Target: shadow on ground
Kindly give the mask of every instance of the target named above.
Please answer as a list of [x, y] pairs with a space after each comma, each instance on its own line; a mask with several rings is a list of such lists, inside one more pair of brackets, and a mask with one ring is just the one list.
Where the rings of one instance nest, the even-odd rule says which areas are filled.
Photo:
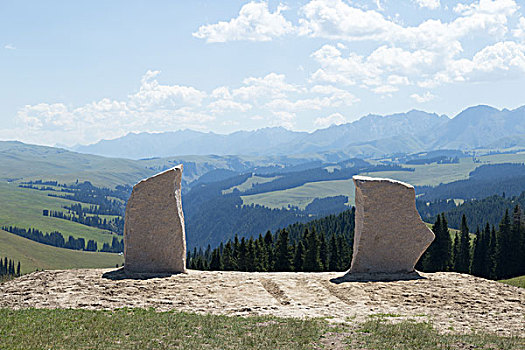
[[330, 279], [330, 283], [339, 284], [347, 282], [391, 282], [407, 280], [411, 280], [426, 279], [426, 277], [422, 276], [416, 271], [408, 273], [395, 273], [391, 274], [379, 273], [368, 273], [370, 274], [362, 273], [355, 274], [348, 273], [340, 277]]
[[133, 280], [144, 280], [156, 278], [165, 278], [180, 274], [181, 273], [145, 273], [127, 272], [123, 267], [116, 270], [105, 272], [102, 276], [102, 278], [113, 280], [124, 280], [128, 279]]

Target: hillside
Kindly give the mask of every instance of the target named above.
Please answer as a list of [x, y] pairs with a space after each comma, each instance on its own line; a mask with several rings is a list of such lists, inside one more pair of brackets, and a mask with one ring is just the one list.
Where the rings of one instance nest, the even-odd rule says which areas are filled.
[[0, 230], [0, 257], [8, 256], [7, 257], [16, 261], [20, 261], [22, 273], [27, 273], [32, 272], [38, 269], [52, 270], [78, 268], [92, 268], [115, 267], [118, 263], [119, 267], [124, 261], [123, 256], [111, 253], [77, 251], [68, 249], [54, 247], [38, 243], [15, 235], [2, 230]]

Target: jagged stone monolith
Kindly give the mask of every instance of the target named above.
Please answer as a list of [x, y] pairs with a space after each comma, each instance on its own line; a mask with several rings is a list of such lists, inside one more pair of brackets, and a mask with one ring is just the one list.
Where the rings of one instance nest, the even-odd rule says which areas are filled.
[[355, 231], [352, 260], [349, 275], [366, 274], [397, 274], [412, 273], [416, 263], [435, 238], [433, 232], [425, 225], [416, 209], [414, 187], [408, 184], [390, 179], [361, 176], [353, 176], [355, 187]]
[[124, 236], [124, 249], [125, 263], [124, 268], [126, 272], [155, 273], [177, 273], [186, 271], [186, 252], [185, 229], [181, 198], [181, 181], [183, 166], [181, 164], [137, 183], [134, 187], [126, 206]]

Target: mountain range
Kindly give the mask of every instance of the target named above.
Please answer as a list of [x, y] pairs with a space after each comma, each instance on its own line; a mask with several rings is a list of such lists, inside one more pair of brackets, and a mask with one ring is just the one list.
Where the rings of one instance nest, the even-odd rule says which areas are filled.
[[316, 130], [310, 133], [292, 131], [279, 127], [265, 128], [253, 131], [238, 131], [227, 135], [186, 130], [158, 133], [134, 133], [112, 140], [103, 140], [91, 145], [78, 145], [71, 149], [79, 152], [114, 157], [137, 159], [152, 157], [161, 157], [185, 155], [249, 155], [256, 156], [304, 154], [340, 151], [348, 156], [369, 158], [383, 156], [396, 153], [410, 153], [441, 149], [450, 149], [473, 150], [483, 148], [497, 149], [517, 147], [525, 147], [525, 106], [512, 110], [505, 109], [501, 110], [486, 105], [481, 105], [465, 109], [453, 118], [417, 110], [384, 116], [376, 115], [367, 115], [354, 122]]

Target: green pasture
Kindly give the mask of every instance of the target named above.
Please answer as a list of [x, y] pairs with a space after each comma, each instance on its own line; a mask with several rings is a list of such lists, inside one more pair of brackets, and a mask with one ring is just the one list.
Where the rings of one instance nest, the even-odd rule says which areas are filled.
[[48, 232], [57, 231], [61, 232], [66, 240], [70, 235], [76, 238], [83, 237], [86, 241], [91, 239], [97, 241], [100, 248], [104, 242], [111, 243], [113, 235], [108, 231], [103, 230], [63, 219], [43, 216], [41, 211], [44, 209], [59, 211], [67, 211], [61, 207], [79, 202], [72, 201], [65, 199], [47, 196], [48, 193], [59, 193], [50, 191], [42, 191], [18, 187], [15, 183], [0, 183], [0, 226], [15, 226], [26, 229], [30, 227], [38, 229], [44, 232]]
[[123, 263], [123, 256], [113, 253], [89, 252], [73, 250], [46, 245], [0, 230], [0, 257], [6, 256], [10, 259], [20, 261], [22, 273], [28, 273], [39, 269], [60, 269], [83, 268], [95, 268], [114, 267]]
[[264, 183], [271, 182], [279, 178], [280, 178], [280, 176], [270, 177], [265, 177], [254, 175], [253, 175], [241, 184], [227, 189], [222, 191], [222, 194], [227, 194], [231, 193], [236, 189], [242, 192], [246, 191], [250, 189], [255, 185]]
[[285, 208], [289, 205], [298, 207], [302, 210], [316, 198], [321, 198], [344, 195], [349, 198], [349, 204], [354, 204], [354, 185], [352, 179], [346, 180], [336, 180], [328, 181], [310, 182], [300, 186], [284, 190], [267, 192], [251, 195], [241, 196], [244, 205], [256, 204], [272, 208]]

